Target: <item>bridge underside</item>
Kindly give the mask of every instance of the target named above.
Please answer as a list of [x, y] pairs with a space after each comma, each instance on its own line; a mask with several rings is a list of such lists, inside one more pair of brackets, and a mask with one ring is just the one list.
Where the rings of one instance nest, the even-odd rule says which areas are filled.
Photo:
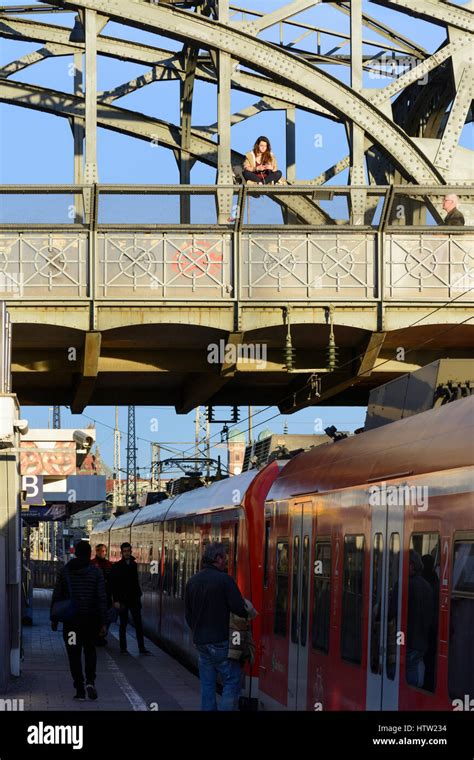
[[[293, 306], [291, 312], [291, 336], [295, 351], [293, 371], [286, 369], [284, 350], [287, 327], [283, 322], [281, 306], [261, 305], [192, 306], [188, 305], [108, 305], [96, 308], [94, 332], [85, 325], [90, 320], [90, 304], [72, 307], [10, 304], [9, 308], [13, 322], [13, 387], [22, 405], [62, 404], [79, 413], [88, 405], [124, 404], [170, 406], [184, 414], [197, 405], [275, 405], [287, 413], [309, 404], [365, 405], [371, 388], [442, 357], [466, 358], [473, 354], [474, 326], [462, 323], [472, 315], [469, 306], [462, 304], [439, 317], [432, 305], [411, 307], [390, 304], [381, 316], [379, 305], [337, 305], [334, 320], [334, 336], [338, 351], [336, 371], [328, 371], [329, 324], [326, 306]], [[311, 397], [309, 380], [314, 373], [321, 379], [320, 396]], [[411, 326], [418, 319], [423, 320], [419, 326]], [[234, 346], [221, 355], [224, 346]]]

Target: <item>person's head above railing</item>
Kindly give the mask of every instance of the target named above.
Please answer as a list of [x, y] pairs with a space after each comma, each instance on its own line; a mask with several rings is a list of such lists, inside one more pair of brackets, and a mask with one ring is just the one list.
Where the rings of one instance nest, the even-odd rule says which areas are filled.
[[447, 213], [444, 222], [445, 225], [456, 226], [463, 226], [465, 223], [464, 217], [458, 208], [459, 200], [458, 196], [452, 192], [444, 196], [442, 207]]

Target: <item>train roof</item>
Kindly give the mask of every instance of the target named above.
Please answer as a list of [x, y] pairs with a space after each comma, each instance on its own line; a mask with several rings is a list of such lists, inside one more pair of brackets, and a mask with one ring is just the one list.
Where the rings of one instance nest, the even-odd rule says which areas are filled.
[[114, 530], [129, 527], [136, 517], [138, 512], [132, 510], [131, 512], [127, 512], [117, 517], [114, 522], [110, 529]]
[[141, 508], [135, 515], [136, 519], [134, 521], [133, 526], [136, 527], [137, 525], [155, 522], [159, 522], [165, 519], [167, 513], [178, 496], [175, 496], [170, 498]]
[[[215, 482], [208, 486], [204, 486], [178, 495], [172, 498], [144, 507], [134, 514], [133, 527], [152, 522], [159, 522], [171, 519], [176, 519], [185, 515], [206, 513], [211, 510], [221, 510], [233, 508], [241, 505], [249, 488], [262, 470], [252, 470]], [[126, 527], [122, 522], [121, 526], [115, 523], [113, 528]]]
[[171, 506], [167, 519], [178, 518], [190, 513], [203, 513], [211, 510], [233, 508], [241, 505], [250, 486], [259, 474], [260, 470], [251, 470], [213, 483], [209, 486], [186, 492], [178, 496]]
[[472, 465], [474, 432], [474, 397], [471, 396], [392, 423], [331, 444], [319, 446], [302, 453], [288, 462], [275, 480], [266, 500], [272, 501], [315, 492], [323, 492], [367, 483]]
[[92, 534], [96, 533], [110, 530], [110, 529], [115, 522], [117, 518], [114, 516], [96, 524], [93, 529]]

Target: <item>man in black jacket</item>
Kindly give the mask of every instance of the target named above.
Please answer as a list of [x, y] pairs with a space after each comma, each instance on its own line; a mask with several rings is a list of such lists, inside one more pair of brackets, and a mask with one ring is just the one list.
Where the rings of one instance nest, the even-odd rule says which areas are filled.
[[120, 620], [119, 636], [121, 654], [128, 654], [126, 635], [129, 613], [131, 614], [135, 627], [138, 646], [140, 654], [147, 655], [151, 653], [145, 648], [141, 613], [141, 598], [142, 594], [139, 583], [136, 561], [131, 552], [132, 548], [129, 542], [123, 542], [120, 547], [122, 559], [113, 564], [110, 576], [112, 595], [115, 607], [119, 610]]
[[[91, 699], [97, 699], [97, 691], [95, 687], [96, 669], [96, 656], [95, 643], [99, 633], [105, 636], [106, 606], [106, 594], [103, 573], [90, 563], [91, 547], [87, 541], [82, 540], [75, 546], [75, 557], [59, 572], [52, 598], [50, 615], [53, 631], [57, 630], [58, 622], [53, 613], [53, 605], [57, 602], [71, 599], [76, 603], [77, 611], [74, 617], [63, 624], [63, 635], [76, 694], [73, 698], [83, 701], [86, 695]], [[84, 651], [85, 665], [85, 689], [82, 667], [82, 650]]]
[[241, 683], [241, 666], [239, 661], [228, 659], [230, 612], [247, 619], [248, 615], [244, 600], [235, 581], [226, 571], [227, 554], [223, 544], [213, 543], [206, 547], [203, 557], [203, 569], [188, 580], [185, 593], [185, 613], [186, 621], [193, 633], [193, 641], [199, 652], [199, 670], [201, 686], [201, 708], [204, 712], [217, 710], [216, 693], [217, 674], [221, 676], [223, 688], [219, 710], [230, 711], [237, 709]]
[[443, 209], [448, 212], [444, 220], [444, 225], [453, 226], [463, 226], [465, 222], [464, 216], [458, 208], [459, 200], [457, 194], [449, 194], [444, 197], [443, 204]]

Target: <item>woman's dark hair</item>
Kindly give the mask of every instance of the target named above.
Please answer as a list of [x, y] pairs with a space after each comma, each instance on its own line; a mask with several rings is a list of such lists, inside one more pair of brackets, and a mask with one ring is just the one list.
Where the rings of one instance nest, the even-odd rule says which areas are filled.
[[259, 152], [259, 143], [263, 141], [267, 143], [267, 148], [262, 157], [262, 163], [266, 164], [272, 162], [271, 151], [271, 145], [269, 139], [265, 136], [259, 136], [256, 141], [253, 148], [254, 155], [257, 156]]

